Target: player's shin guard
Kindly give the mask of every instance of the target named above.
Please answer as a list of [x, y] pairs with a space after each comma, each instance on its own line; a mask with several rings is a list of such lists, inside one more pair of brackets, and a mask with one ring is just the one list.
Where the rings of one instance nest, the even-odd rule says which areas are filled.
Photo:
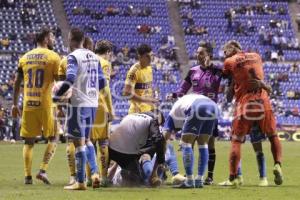
[[206, 145], [200, 145], [199, 147], [199, 151], [198, 168], [198, 175], [196, 179], [201, 180], [203, 180], [203, 176], [205, 172], [208, 162], [208, 146]]
[[192, 145], [187, 143], [183, 143], [182, 145], [183, 159], [183, 163], [187, 177], [188, 180], [192, 180], [193, 178], [193, 171], [194, 157], [193, 152]]
[[209, 153], [208, 166], [208, 177], [212, 179], [213, 179], [213, 176], [215, 164], [216, 158], [215, 149], [209, 149]]
[[100, 164], [100, 170], [101, 176], [102, 178], [106, 178], [107, 176], [108, 169], [109, 165], [109, 159], [108, 144], [108, 140], [103, 140], [99, 142], [99, 152], [100, 156], [99, 154]]
[[238, 170], [238, 166], [240, 162], [241, 158], [241, 143], [237, 141], [232, 141], [231, 144], [231, 149], [229, 162], [230, 164], [229, 169], [230, 167], [230, 175], [229, 180], [232, 181], [236, 178], [237, 178]]
[[279, 140], [278, 135], [276, 135], [269, 137], [269, 138], [271, 145], [271, 149], [275, 165], [276, 163], [281, 164], [282, 154], [282, 149], [281, 144]]
[[96, 160], [96, 154], [94, 146], [92, 143], [93, 142], [88, 141], [90, 142], [87, 142], [86, 147], [86, 155], [91, 171], [92, 174], [98, 173], [98, 168]]
[[256, 157], [258, 165], [258, 166], [260, 177], [261, 178], [267, 177], [266, 176], [266, 164], [264, 154], [263, 152], [258, 152], [256, 153]]
[[67, 146], [66, 150], [68, 163], [69, 168], [70, 172], [70, 176], [74, 176], [76, 175], [75, 156], [75, 147], [73, 143], [71, 142], [72, 143], [68, 143]]
[[31, 176], [32, 161], [33, 149], [33, 145], [28, 144], [24, 144], [23, 149], [23, 155], [24, 165], [24, 169], [25, 177], [30, 176]]
[[76, 148], [75, 158], [76, 162], [76, 167], [77, 171], [76, 174], [76, 178], [79, 183], [84, 183], [85, 181], [85, 167], [87, 159], [86, 154], [85, 146], [81, 146]]
[[42, 163], [40, 167], [40, 171], [45, 172], [47, 170], [48, 166], [48, 165], [53, 157], [55, 153], [57, 147], [57, 143], [55, 142], [51, 142], [49, 141], [46, 148], [43, 159]]
[[169, 153], [166, 153], [166, 162], [169, 168], [172, 175], [173, 176], [177, 175], [179, 172], [178, 164], [177, 162], [177, 158], [175, 153], [174, 148], [172, 144], [168, 144], [167, 147], [167, 152]]

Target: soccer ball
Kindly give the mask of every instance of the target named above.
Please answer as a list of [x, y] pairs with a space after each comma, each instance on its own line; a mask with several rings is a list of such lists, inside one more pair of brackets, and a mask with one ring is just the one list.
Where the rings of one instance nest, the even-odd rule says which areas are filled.
[[[52, 97], [54, 97], [57, 92], [62, 86], [64, 82], [65, 81], [59, 81], [55, 83], [52, 88]], [[72, 87], [70, 87], [60, 98], [59, 100], [62, 101], [66, 101], [71, 98], [72, 94]]]

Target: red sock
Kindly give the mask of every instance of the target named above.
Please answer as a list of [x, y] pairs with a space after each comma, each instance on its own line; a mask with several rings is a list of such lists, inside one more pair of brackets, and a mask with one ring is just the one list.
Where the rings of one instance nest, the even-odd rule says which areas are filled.
[[238, 172], [238, 168], [241, 157], [241, 143], [237, 141], [232, 141], [231, 144], [231, 149], [229, 163], [230, 161], [230, 176], [236, 177]]
[[271, 149], [273, 157], [275, 164], [278, 163], [280, 164], [281, 163], [282, 155], [282, 149], [281, 144], [279, 140], [279, 138], [276, 134], [276, 136], [273, 136], [269, 137], [269, 140], [271, 144]]

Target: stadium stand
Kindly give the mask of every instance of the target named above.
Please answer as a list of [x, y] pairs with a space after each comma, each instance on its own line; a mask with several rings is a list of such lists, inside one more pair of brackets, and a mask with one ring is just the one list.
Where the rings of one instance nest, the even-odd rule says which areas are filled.
[[15, 2], [11, 5], [0, 5], [0, 18], [2, 19], [0, 23], [1, 30], [0, 35], [0, 54], [2, 54], [0, 61], [0, 67], [1, 65], [0, 74], [1, 96], [9, 100], [12, 98], [12, 84], [13, 75], [18, 64], [18, 59], [20, 55], [30, 50], [35, 46], [34, 41], [34, 32], [42, 26], [49, 26], [56, 30], [57, 39], [56, 40], [55, 50], [61, 54], [64, 50], [63, 41], [56, 21], [53, 12], [51, 2], [50, 0], [44, 0], [40, 1], [22, 1]]
[[[300, 79], [299, 72], [292, 72], [291, 68], [295, 65], [298, 68], [297, 64], [285, 63], [276, 63], [279, 61], [290, 61], [294, 62], [300, 60], [299, 45], [298, 40], [291, 24], [291, 18], [288, 8], [288, 2], [260, 1], [261, 3], [252, 0], [232, 1], [215, 1], [213, 0], [194, 5], [192, 3], [183, 1], [180, 5], [180, 12], [185, 33], [185, 40], [189, 56], [194, 58], [199, 41], [203, 41], [210, 42], [214, 49], [214, 58], [218, 60], [223, 60], [222, 45], [229, 40], [238, 40], [246, 51], [256, 51], [267, 61], [272, 61], [272, 63], [266, 62], [264, 68], [268, 82], [272, 85], [273, 90], [273, 105], [277, 116], [278, 124], [284, 124], [295, 125], [300, 123], [300, 119], [297, 110], [300, 105], [298, 92], [298, 82]], [[226, 117], [230, 107], [225, 102], [224, 95], [220, 93], [220, 104], [222, 105], [223, 115], [222, 123], [227, 124], [230, 119]]]
[[288, 2], [282, 2], [262, 1], [262, 3], [256, 3], [256, 1], [249, 0], [235, 1], [214, 1], [208, 1], [196, 7], [192, 7], [191, 4], [182, 3], [180, 7], [180, 11], [182, 18], [182, 23], [186, 34], [185, 39], [189, 56], [192, 57], [198, 45], [195, 41], [205, 40], [206, 41], [210, 41], [215, 47], [214, 56], [217, 60], [222, 58], [221, 47], [226, 41], [234, 39], [240, 41], [246, 50], [258, 51], [266, 60], [270, 60], [271, 52], [277, 52], [282, 49], [285, 60], [292, 61], [299, 60], [300, 56], [299, 50], [299, 46], [294, 47], [292, 44], [295, 42], [296, 36], [291, 24], [291, 18], [289, 14], [288, 6]]
[[[150, 44], [157, 56], [161, 57], [159, 62], [163, 63], [161, 69], [154, 64], [153, 76], [154, 80], [153, 86], [159, 98], [165, 103], [169, 92], [176, 91], [180, 77], [180, 72], [169, 65], [169, 59], [165, 59], [174, 46], [170, 38], [171, 31], [166, 1], [162, 0], [139, 1], [133, 0], [100, 1], [101, 3], [92, 0], [78, 1], [65, 0], [64, 5], [69, 22], [71, 26], [75, 26], [84, 27], [85, 31], [96, 41], [100, 39], [106, 39], [112, 41], [115, 46], [115, 52], [118, 57], [118, 52], [124, 51], [124, 48], [127, 48], [129, 52], [140, 44], [145, 43]], [[117, 63], [116, 72], [119, 75], [112, 79], [112, 86], [116, 85], [113, 89], [113, 100], [115, 107], [117, 116], [122, 116], [126, 115], [129, 107], [128, 100], [120, 98], [127, 71], [129, 70], [130, 64], [123, 65], [123, 61]], [[168, 78], [175, 79], [169, 81]], [[132, 58], [134, 59], [134, 56], [128, 56]], [[115, 84], [116, 82], [122, 84]], [[163, 76], [166, 80], [164, 81]]]

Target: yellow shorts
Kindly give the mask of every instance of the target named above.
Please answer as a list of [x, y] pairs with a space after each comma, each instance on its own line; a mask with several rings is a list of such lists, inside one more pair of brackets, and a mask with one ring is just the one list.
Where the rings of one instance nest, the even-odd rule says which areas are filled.
[[101, 140], [108, 139], [109, 137], [109, 128], [108, 117], [107, 112], [102, 108], [104, 107], [99, 107], [102, 109], [97, 109], [96, 115], [93, 127], [91, 131], [91, 132], [90, 136], [91, 140]]
[[46, 138], [57, 135], [56, 134], [56, 122], [53, 112], [54, 114], [54, 108], [46, 108], [48, 109], [31, 110], [27, 111], [23, 111], [22, 117], [21, 130], [21, 137], [28, 138], [32, 138], [43, 135]]

